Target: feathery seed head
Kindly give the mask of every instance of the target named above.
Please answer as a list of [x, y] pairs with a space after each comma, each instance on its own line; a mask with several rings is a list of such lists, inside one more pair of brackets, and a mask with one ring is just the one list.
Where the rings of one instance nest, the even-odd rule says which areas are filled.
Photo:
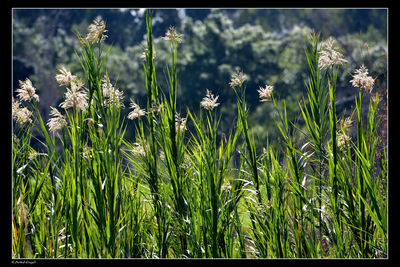
[[332, 66], [337, 65], [341, 65], [347, 62], [348, 61], [344, 59], [342, 54], [338, 51], [337, 52], [337, 48], [334, 48], [335, 41], [331, 36], [323, 45], [323, 49], [319, 52], [320, 56], [318, 61], [318, 65], [321, 70], [326, 69]]
[[62, 102], [59, 106], [65, 109], [72, 107], [79, 110], [85, 110], [88, 106], [88, 98], [87, 93], [81, 90], [82, 86], [83, 86], [83, 82], [79, 80], [74, 80], [71, 84], [71, 88], [67, 88], [67, 90], [65, 93], [65, 98], [64, 102]]
[[18, 122], [18, 123], [23, 124], [27, 122], [32, 123], [31, 117], [32, 113], [27, 107], [25, 107], [21, 108], [20, 105], [21, 103], [13, 98], [12, 99], [12, 118]]
[[359, 69], [355, 70], [355, 75], [354, 75], [352, 80], [350, 81], [353, 86], [362, 89], [369, 89], [369, 92], [371, 92], [374, 84], [374, 79], [370, 76], [368, 76], [368, 70], [363, 63]]
[[260, 86], [258, 90], [257, 90], [259, 94], [260, 102], [263, 102], [270, 101], [272, 96], [273, 86], [268, 85], [264, 88]]
[[236, 73], [232, 74], [230, 83], [228, 84], [232, 87], [241, 87], [243, 83], [247, 78], [247, 76], [241, 71], [237, 71]]
[[179, 113], [176, 113], [175, 116], [175, 122], [176, 130], [177, 132], [181, 132], [185, 130], [186, 130], [186, 118], [181, 118]]
[[61, 72], [55, 76], [56, 79], [60, 86], [64, 85], [66, 86], [70, 86], [72, 82], [75, 78], [76, 76], [71, 74], [71, 72], [66, 69], [65, 66], [61, 65], [59, 68], [59, 72]]
[[130, 108], [134, 110], [132, 111], [128, 114], [127, 118], [132, 120], [137, 118], [146, 114], [145, 110], [142, 110], [138, 104], [133, 100], [131, 98]]
[[33, 87], [31, 80], [30, 81], [27, 77], [25, 81], [20, 81], [19, 80], [20, 88], [15, 91], [18, 93], [18, 96], [21, 101], [31, 101], [32, 97], [33, 98], [38, 102], [39, 102], [39, 96], [35, 93], [36, 89], [36, 88]]
[[164, 37], [161, 37], [165, 40], [170, 40], [172, 44], [181, 43], [182, 41], [182, 37], [183, 35], [178, 33], [175, 28], [174, 26], [170, 26], [166, 33]]
[[67, 125], [67, 123], [65, 117], [55, 108], [50, 106], [51, 111], [50, 112], [50, 116], [53, 117], [49, 119], [47, 125], [48, 126], [50, 131], [53, 132], [57, 131], [57, 130], [61, 129]]
[[344, 150], [345, 148], [349, 147], [351, 139], [351, 137], [346, 134], [342, 132], [341, 133], [337, 135], [337, 146], [338, 146], [340, 150]]
[[106, 97], [107, 101], [107, 102], [110, 106], [114, 106], [114, 105], [118, 108], [124, 108], [123, 100], [124, 96], [123, 95], [123, 91], [121, 91], [114, 87], [111, 83], [108, 77], [108, 76], [105, 75], [102, 80], [102, 88], [104, 97]]
[[344, 131], [348, 131], [352, 124], [352, 122], [351, 117], [347, 117], [345, 120], [341, 120], [341, 124], [343, 132]]
[[219, 96], [214, 97], [214, 95], [207, 89], [206, 88], [207, 92], [206, 95], [202, 100], [200, 103], [200, 104], [203, 108], [208, 110], [212, 110], [220, 104], [221, 103], [217, 103]]
[[86, 39], [90, 42], [97, 42], [99, 43], [104, 41], [108, 36], [103, 33], [108, 32], [105, 29], [106, 24], [105, 23], [100, 17], [96, 17], [98, 18], [95, 18], [92, 24], [90, 24], [88, 28], [89, 32], [87, 35]]

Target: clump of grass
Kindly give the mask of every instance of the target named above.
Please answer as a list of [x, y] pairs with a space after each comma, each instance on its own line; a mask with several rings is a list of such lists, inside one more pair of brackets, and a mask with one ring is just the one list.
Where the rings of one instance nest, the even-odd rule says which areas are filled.
[[[147, 100], [144, 110], [132, 99], [128, 118], [134, 121], [131, 129], [120, 111], [124, 107], [123, 91], [110, 81], [106, 67], [106, 59], [112, 48], [104, 50], [106, 23], [97, 18], [90, 26], [87, 37], [78, 34], [81, 49], [76, 52], [84, 72], [84, 78], [73, 75], [63, 66], [55, 79], [66, 88], [64, 102], [57, 108], [52, 107], [51, 119], [45, 124], [37, 107], [39, 98], [30, 79], [20, 83], [17, 100], [13, 100], [12, 209], [12, 252], [14, 258], [294, 258], [387, 258], [387, 163], [386, 152], [377, 130], [380, 122], [377, 118], [378, 95], [372, 96], [374, 80], [364, 65], [356, 71], [351, 84], [360, 91], [355, 100], [355, 108], [350, 117], [345, 118], [336, 112], [336, 80], [342, 64], [346, 64], [344, 57], [334, 45], [333, 38], [323, 43], [318, 34], [307, 35], [306, 52], [309, 75], [306, 85], [307, 95], [299, 104], [302, 120], [288, 118], [285, 102], [274, 97], [275, 88], [271, 85], [258, 88], [260, 101], [274, 108], [276, 127], [281, 132], [282, 147], [279, 151], [272, 148], [267, 139], [263, 151], [259, 151], [248, 121], [249, 108], [246, 104], [246, 75], [240, 71], [233, 74], [229, 84], [237, 99], [237, 119], [229, 133], [220, 133], [219, 97], [206, 88], [206, 96], [200, 102], [201, 110], [197, 115], [187, 109], [185, 116], [177, 110], [178, 76], [177, 72], [178, 48], [184, 37], [172, 26], [168, 29], [164, 38], [170, 45], [170, 61], [165, 68], [168, 89], [164, 92], [158, 89], [151, 22], [151, 11], [146, 10], [147, 43], [143, 66], [146, 84]], [[367, 114], [361, 113], [365, 95], [371, 95]], [[132, 142], [125, 138], [126, 131], [134, 131], [136, 140]], [[350, 133], [354, 123], [355, 137]], [[33, 139], [39, 144], [33, 147]]]

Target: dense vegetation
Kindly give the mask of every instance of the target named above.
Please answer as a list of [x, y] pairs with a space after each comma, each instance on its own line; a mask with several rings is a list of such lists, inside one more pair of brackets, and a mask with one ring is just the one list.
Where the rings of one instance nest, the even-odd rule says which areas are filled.
[[[302, 49], [291, 49], [291, 39], [273, 37], [275, 33], [266, 33], [259, 27], [242, 26], [234, 31], [229, 20], [218, 18], [224, 14], [213, 12], [206, 14], [209, 24], [197, 22], [191, 27], [182, 25], [183, 35], [174, 27], [167, 25], [164, 37], [154, 38], [151, 12], [146, 10], [146, 38], [141, 50], [134, 50], [135, 57], [113, 59], [113, 53], [126, 53], [104, 42], [119, 34], [99, 17], [93, 21], [86, 36], [76, 32], [77, 46], [75, 51], [63, 50], [64, 54], [75, 53], [77, 62], [69, 64], [77, 72], [71, 72], [69, 67], [58, 66], [53, 74], [46, 72], [64, 90], [60, 101], [47, 107], [48, 114], [38, 108], [45, 94], [37, 94], [35, 79], [21, 78], [12, 101], [13, 122], [12, 189], [12, 251], [15, 258], [237, 258], [387, 258], [387, 166], [386, 139], [380, 132], [384, 127], [384, 116], [378, 116], [380, 103], [384, 100], [376, 88], [385, 85], [385, 73], [374, 76], [369, 68], [386, 68], [380, 60], [357, 62], [355, 69], [348, 65], [350, 60], [334, 38], [323, 38], [319, 33], [293, 28], [293, 36], [304, 39]], [[349, 100], [349, 110], [338, 109], [337, 89], [345, 84], [357, 91]], [[120, 85], [139, 81], [142, 76], [144, 94], [130, 95]], [[251, 118], [256, 107], [268, 112], [268, 123], [260, 122], [253, 126]], [[129, 61], [140, 66], [141, 72], [119, 77], [125, 70], [117, 67]], [[183, 94], [180, 89], [204, 83], [203, 78], [211, 83], [206, 87]], [[233, 66], [226, 61], [249, 50], [258, 56], [235, 59]], [[209, 54], [219, 44], [226, 55]], [[265, 79], [262, 73], [264, 68], [274, 71]], [[291, 69], [283, 75], [278, 71], [286, 66]], [[195, 104], [183, 105], [186, 96]], [[297, 92], [291, 93], [292, 85], [302, 89]], [[167, 63], [162, 67], [157, 64], [158, 59]], [[305, 70], [303, 78], [295, 69]], [[298, 78], [283, 79], [291, 73]], [[374, 59], [368, 45], [369, 60]], [[255, 138], [261, 132], [265, 133], [263, 138]], [[347, 68], [352, 75], [343, 74]], [[222, 27], [225, 34], [218, 34]]]

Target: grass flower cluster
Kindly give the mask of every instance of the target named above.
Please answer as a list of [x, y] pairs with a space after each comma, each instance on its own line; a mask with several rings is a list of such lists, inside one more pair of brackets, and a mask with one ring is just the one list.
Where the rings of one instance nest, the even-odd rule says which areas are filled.
[[20, 88], [15, 91], [18, 93], [18, 96], [21, 101], [29, 101], [32, 99], [33, 99], [38, 102], [39, 102], [39, 96], [35, 93], [36, 89], [37, 88], [34, 88], [31, 81], [28, 78], [24, 81], [19, 81], [20, 87]]
[[272, 96], [273, 86], [268, 85], [267, 84], [265, 88], [264, 88], [260, 86], [258, 91], [260, 100], [260, 102], [263, 102], [270, 101]]
[[218, 98], [219, 96], [214, 97], [214, 95], [207, 89], [206, 88], [207, 92], [206, 95], [200, 103], [201, 107], [207, 110], [212, 110], [220, 104], [221, 103], [217, 103]]
[[368, 76], [368, 69], [363, 65], [361, 65], [361, 66], [359, 69], [355, 70], [355, 74], [353, 78], [350, 82], [351, 82], [353, 86], [362, 89], [368, 89], [371, 93], [374, 83], [374, 79], [370, 76]]
[[[372, 92], [374, 83], [365, 66], [361, 67], [350, 82], [360, 90], [351, 116], [339, 119], [336, 111], [335, 92], [336, 79], [341, 65], [347, 62], [342, 54], [333, 49], [332, 39], [323, 45], [318, 35], [307, 36], [306, 52], [309, 75], [306, 85], [307, 95], [299, 103], [300, 119], [288, 120], [285, 101], [273, 97], [279, 89], [269, 85], [249, 89], [259, 93], [260, 102], [274, 110], [276, 126], [281, 134], [281, 150], [274, 150], [266, 139], [259, 152], [247, 117], [251, 109], [246, 105], [246, 75], [238, 70], [225, 84], [235, 91], [237, 119], [230, 130], [221, 134], [219, 125], [222, 115], [217, 107], [225, 104], [207, 88], [205, 98], [198, 100], [201, 108], [196, 115], [188, 109], [183, 111], [177, 109], [178, 74], [176, 68], [182, 35], [171, 25], [164, 38], [170, 45], [170, 62], [166, 64], [165, 73], [168, 88], [159, 91], [156, 74], [155, 50], [152, 33], [151, 10], [146, 10], [147, 46], [142, 57], [146, 85], [147, 101], [143, 109], [131, 98], [128, 116], [123, 115], [123, 91], [109, 80], [105, 63], [110, 50], [104, 51], [106, 23], [97, 17], [89, 27], [87, 37], [78, 36], [81, 48], [76, 52], [85, 75], [79, 78], [62, 65], [54, 79], [65, 88], [64, 99], [59, 108], [51, 107], [50, 118], [46, 124], [36, 106], [39, 98], [30, 80], [21, 81], [17, 100], [12, 100], [13, 129], [12, 178], [12, 258], [386, 258], [388, 251], [387, 204], [388, 190], [386, 150], [377, 130], [380, 122], [377, 113], [378, 94], [369, 104], [367, 114], [362, 113], [363, 97]], [[134, 131], [135, 141], [125, 138], [126, 131]]]
[[331, 67], [335, 65], [341, 65], [347, 62], [347, 61], [339, 51], [334, 47], [335, 41], [331, 36], [323, 45], [323, 49], [320, 52], [319, 61], [318, 59], [318, 64], [321, 69], [325, 69]]

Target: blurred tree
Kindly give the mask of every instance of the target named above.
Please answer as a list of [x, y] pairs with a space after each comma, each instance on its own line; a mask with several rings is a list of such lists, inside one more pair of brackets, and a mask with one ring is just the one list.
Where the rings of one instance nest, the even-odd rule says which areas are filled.
[[[349, 84], [350, 76], [362, 63], [366, 64], [371, 74], [377, 77], [382, 88], [386, 88], [387, 22], [387, 10], [383, 9], [153, 9], [152, 17], [158, 84], [163, 92], [167, 93], [165, 67], [170, 64], [168, 43], [161, 38], [170, 25], [176, 26], [178, 32], [183, 33], [183, 41], [178, 48], [178, 107], [182, 113], [188, 107], [195, 112], [199, 110], [199, 103], [204, 96], [207, 88], [220, 97], [220, 109], [223, 114], [221, 126], [225, 130], [232, 126], [235, 107], [234, 93], [229, 87], [230, 76], [239, 68], [248, 76], [246, 96], [251, 111], [249, 119], [256, 135], [263, 140], [266, 136], [266, 128], [272, 138], [278, 133], [273, 132], [275, 128], [271, 119], [272, 110], [269, 104], [259, 102], [257, 90], [259, 86], [274, 85], [274, 94], [287, 101], [289, 117], [294, 119], [298, 111], [298, 102], [304, 92], [304, 83], [307, 76], [304, 51], [305, 33], [313, 29], [317, 32], [321, 32], [324, 39], [335, 36], [339, 46], [349, 61], [344, 67], [337, 84], [338, 111], [350, 110], [355, 90]], [[129, 98], [134, 98], [142, 104], [145, 100], [145, 85], [141, 54], [145, 48], [146, 30], [145, 26], [144, 9], [15, 9], [13, 13], [13, 59], [14, 89], [18, 88], [18, 80], [30, 76], [39, 90], [41, 99], [40, 104], [44, 115], [47, 116], [49, 106], [57, 105], [63, 93], [55, 82], [56, 68], [58, 64], [65, 64], [75, 73], [80, 73], [80, 66], [74, 51], [78, 46], [76, 32], [86, 34], [88, 25], [98, 16], [107, 22], [107, 34], [106, 45], [113, 45], [106, 66], [112, 82], [118, 81], [117, 86], [124, 91], [126, 106], [129, 106]], [[123, 112], [128, 112], [127, 107]]]

